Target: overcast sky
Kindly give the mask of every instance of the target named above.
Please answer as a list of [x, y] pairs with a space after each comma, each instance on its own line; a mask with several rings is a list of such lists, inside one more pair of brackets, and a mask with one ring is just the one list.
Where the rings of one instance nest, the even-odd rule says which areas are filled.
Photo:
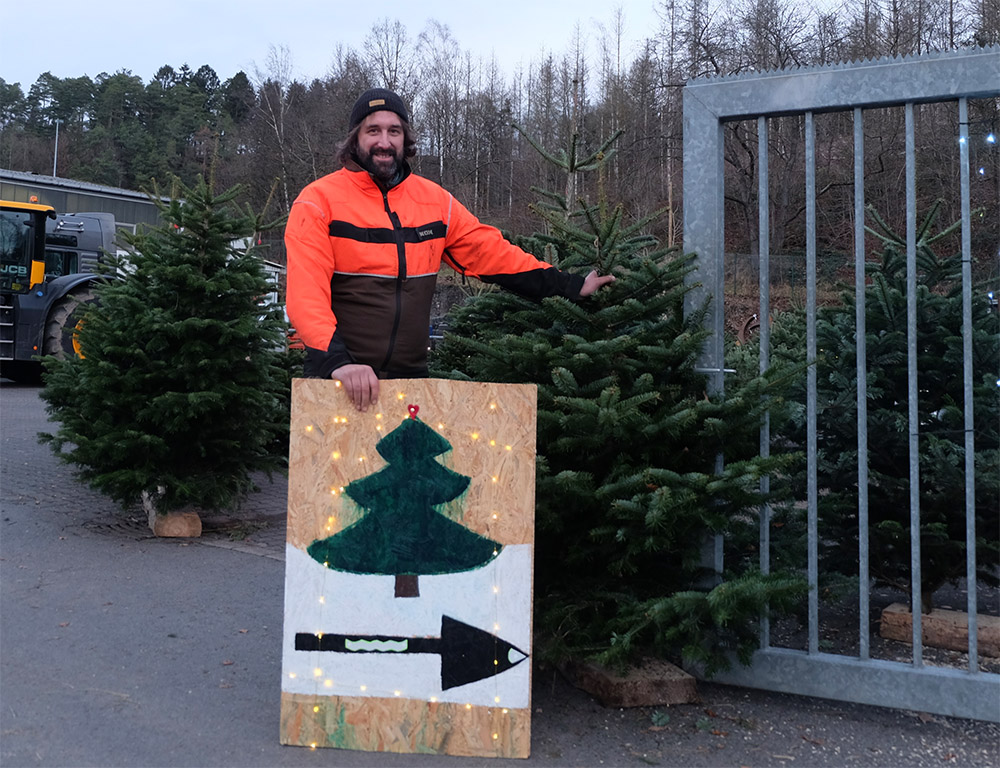
[[448, 25], [460, 48], [488, 58], [492, 51], [506, 75], [544, 53], [562, 54], [568, 50], [577, 22], [585, 38], [596, 42], [590, 50], [596, 54], [599, 24], [612, 29], [616, 7], [624, 8], [626, 59], [633, 57], [639, 41], [653, 34], [658, 24], [654, 8], [657, 0], [503, 0], [488, 2], [437, 0], [345, 3], [341, 0], [288, 0], [264, 3], [259, 0], [169, 0], [153, 3], [118, 0], [47, 0], [29, 10], [9, 7], [0, 26], [0, 76], [8, 83], [20, 82], [24, 93], [46, 70], [61, 78], [129, 70], [146, 82], [165, 63], [177, 68], [186, 63], [193, 70], [208, 63], [223, 82], [242, 69], [252, 78], [254, 67], [265, 72], [270, 47], [288, 46], [295, 76], [306, 81], [327, 74], [337, 43], [361, 49], [364, 38], [379, 19], [401, 20], [414, 41], [430, 18]]

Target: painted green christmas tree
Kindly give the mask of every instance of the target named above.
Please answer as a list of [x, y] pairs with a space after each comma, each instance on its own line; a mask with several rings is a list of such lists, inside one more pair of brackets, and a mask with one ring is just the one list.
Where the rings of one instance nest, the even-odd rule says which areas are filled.
[[307, 550], [312, 558], [330, 568], [353, 573], [396, 575], [396, 597], [418, 597], [418, 576], [462, 572], [480, 567], [498, 555], [502, 545], [476, 533], [449, 519], [434, 507], [459, 497], [469, 486], [470, 478], [447, 468], [434, 459], [453, 448], [447, 440], [416, 418], [417, 406], [410, 406], [411, 417], [377, 443], [376, 449], [388, 464], [376, 473], [356, 480], [345, 487], [344, 493], [369, 513], [338, 534], [313, 542]]

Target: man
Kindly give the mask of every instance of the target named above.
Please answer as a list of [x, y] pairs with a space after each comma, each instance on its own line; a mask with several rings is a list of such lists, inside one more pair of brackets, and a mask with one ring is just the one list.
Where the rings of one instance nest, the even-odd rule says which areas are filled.
[[411, 172], [406, 159], [415, 155], [415, 143], [403, 101], [394, 92], [376, 87], [363, 93], [352, 109], [349, 134], [338, 150], [343, 168], [308, 185], [293, 203], [285, 234], [287, 253], [287, 311], [306, 348], [305, 375], [340, 380], [358, 410], [364, 411], [378, 399], [379, 378], [410, 378], [427, 376], [427, 346], [431, 302], [441, 259], [459, 272], [536, 300], [557, 294], [575, 300], [585, 297], [615, 278], [592, 272], [585, 278], [560, 271], [509, 243], [497, 229], [483, 224], [440, 186]]

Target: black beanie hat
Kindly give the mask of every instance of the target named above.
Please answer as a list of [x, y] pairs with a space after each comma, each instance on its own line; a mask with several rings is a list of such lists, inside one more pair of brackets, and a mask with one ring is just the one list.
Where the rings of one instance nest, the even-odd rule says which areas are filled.
[[396, 113], [404, 122], [409, 123], [408, 116], [403, 100], [395, 93], [385, 88], [374, 88], [366, 91], [357, 100], [351, 112], [349, 128], [353, 130], [367, 116], [377, 111], [386, 110]]

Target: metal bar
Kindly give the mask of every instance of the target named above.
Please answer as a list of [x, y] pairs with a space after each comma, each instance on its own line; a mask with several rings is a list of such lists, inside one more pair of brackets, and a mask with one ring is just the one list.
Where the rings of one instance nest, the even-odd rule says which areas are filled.
[[865, 245], [864, 143], [862, 108], [856, 107], [854, 111], [854, 218], [856, 333], [858, 485], [859, 623], [859, 657], [867, 660], [870, 656], [869, 598], [870, 594], [868, 469], [867, 398]]
[[1000, 723], [1000, 674], [971, 674], [963, 669], [928, 666], [916, 669], [911, 664], [879, 660], [861, 660], [829, 653], [809, 654], [802, 651], [774, 647], [755, 652], [750, 668], [735, 661], [729, 669], [713, 676], [710, 681], [756, 688], [909, 710]]
[[[685, 140], [683, 144], [683, 186], [685, 191], [684, 222], [684, 251], [698, 256], [693, 269], [686, 277], [686, 284], [692, 286], [685, 296], [685, 314], [697, 310], [707, 301], [713, 302], [708, 321], [713, 335], [704, 348], [695, 369], [708, 374], [709, 393], [721, 395], [724, 391], [724, 161], [724, 129], [717, 116], [687, 88], [683, 93], [683, 116]], [[723, 538], [717, 535], [706, 538], [704, 559], [716, 574], [715, 584], [720, 579], [723, 568]], [[722, 455], [716, 459], [716, 472], [721, 474], [723, 467]]]
[[683, 168], [685, 199], [683, 215], [685, 252], [697, 254], [697, 261], [685, 280], [691, 287], [685, 297], [685, 313], [697, 310], [707, 301], [714, 301], [710, 320], [714, 338], [706, 345], [698, 364], [699, 368], [714, 372], [709, 375], [709, 387], [712, 392], [722, 392], [724, 361], [722, 354], [724, 325], [722, 310], [724, 281], [724, 153], [723, 128], [716, 114], [707, 108], [692, 92], [685, 89], [683, 96], [684, 123]]
[[807, 360], [809, 364], [807, 376], [807, 513], [808, 545], [807, 562], [809, 591], [808, 600], [808, 645], [810, 653], [818, 653], [818, 542], [817, 437], [817, 376], [816, 369], [817, 353], [816, 330], [816, 209], [815, 160], [815, 135], [814, 116], [812, 112], [805, 112], [806, 272]]
[[995, 96], [1000, 78], [1000, 45], [987, 48], [969, 49], [893, 59], [719, 78], [703, 78], [691, 81], [685, 87], [685, 94], [695, 93], [705, 106], [725, 121], [762, 115], [798, 114], [808, 111], [837, 111], [855, 107], [898, 106], [907, 103], [922, 103], [953, 100], [958, 92], [972, 98]]
[[[762, 116], [758, 118], [758, 181], [759, 287], [758, 334], [759, 344], [759, 372], [763, 375], [769, 366], [770, 327], [769, 322], [769, 263], [770, 249], [768, 120]], [[770, 574], [770, 536], [771, 506], [766, 502], [760, 509], [760, 567], [763, 574]], [[760, 457], [770, 456], [770, 413], [765, 411], [760, 428], [759, 449]], [[761, 619], [760, 648], [770, 647], [770, 629], [769, 614], [765, 611]], [[766, 496], [770, 491], [770, 477], [765, 475], [760, 478], [760, 492]]]
[[907, 336], [909, 467], [911, 563], [911, 595], [913, 658], [914, 667], [922, 666], [922, 609], [920, 531], [919, 413], [917, 321], [916, 207], [914, 103], [905, 104], [906, 261], [907, 265]]
[[976, 554], [975, 483], [975, 464], [972, 321], [971, 227], [968, 116], [968, 100], [964, 97], [959, 99], [959, 127], [960, 171], [962, 274], [963, 352], [965, 487], [968, 637], [969, 672], [978, 672], [978, 640]]

